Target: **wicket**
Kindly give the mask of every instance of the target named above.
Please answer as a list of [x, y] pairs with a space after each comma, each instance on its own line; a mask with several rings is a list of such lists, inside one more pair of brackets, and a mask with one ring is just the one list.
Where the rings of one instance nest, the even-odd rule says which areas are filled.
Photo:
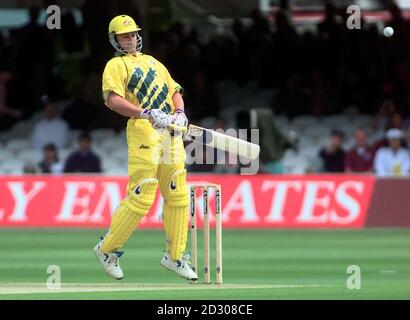
[[198, 269], [197, 260], [198, 256], [197, 243], [197, 227], [196, 204], [196, 191], [198, 187], [202, 191], [203, 209], [203, 216], [204, 224], [203, 228], [204, 238], [204, 284], [211, 284], [210, 265], [210, 224], [208, 210], [208, 199], [209, 191], [212, 187], [215, 192], [215, 219], [216, 249], [216, 284], [222, 284], [222, 231], [221, 208], [221, 186], [216, 184], [197, 184], [195, 185], [191, 185], [190, 190], [190, 212], [191, 220], [190, 218], [191, 234], [192, 268], [196, 273]]

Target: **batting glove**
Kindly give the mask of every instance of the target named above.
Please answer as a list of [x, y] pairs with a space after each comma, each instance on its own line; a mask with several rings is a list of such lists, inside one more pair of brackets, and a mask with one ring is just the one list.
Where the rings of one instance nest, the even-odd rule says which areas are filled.
[[[177, 109], [172, 117], [172, 123], [180, 127], [187, 127], [189, 123], [188, 119], [185, 113], [182, 109]], [[182, 134], [180, 133], [183, 133], [176, 129], [173, 130], [174, 136], [178, 136]]]
[[154, 129], [161, 129], [168, 128], [171, 123], [172, 120], [170, 116], [161, 110], [157, 109], [148, 109], [150, 110], [145, 110], [141, 113], [140, 117], [143, 118], [148, 119], [150, 120], [152, 124]]

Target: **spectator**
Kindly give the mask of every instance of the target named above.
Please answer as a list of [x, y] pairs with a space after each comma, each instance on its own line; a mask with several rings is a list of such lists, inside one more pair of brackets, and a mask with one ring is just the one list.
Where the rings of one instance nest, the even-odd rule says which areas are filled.
[[368, 136], [366, 130], [362, 128], [358, 128], [355, 132], [355, 146], [346, 154], [345, 161], [345, 172], [368, 172], [372, 171], [373, 166], [374, 154], [374, 150], [368, 143]]
[[59, 159], [57, 149], [55, 145], [51, 143], [47, 144], [43, 147], [43, 159], [38, 165], [42, 173], [60, 174], [62, 172], [63, 166], [62, 162]]
[[83, 50], [84, 36], [84, 31], [82, 28], [78, 27], [75, 21], [74, 12], [70, 9], [69, 9], [62, 13], [62, 20], [61, 24], [66, 27], [61, 29], [62, 35], [62, 43], [64, 46], [65, 52], [68, 53], [80, 52]]
[[188, 115], [192, 122], [199, 121], [206, 117], [218, 117], [220, 110], [220, 102], [218, 94], [214, 86], [209, 83], [207, 77], [203, 71], [197, 71], [193, 79], [193, 88], [185, 94], [186, 104], [190, 106], [187, 110]]
[[372, 126], [374, 130], [379, 131], [383, 131], [387, 126], [392, 116], [397, 112], [397, 108], [393, 101], [389, 100], [385, 100], [381, 105], [378, 111], [378, 112], [373, 120]]
[[404, 136], [405, 143], [407, 148], [410, 149], [410, 122], [409, 124], [405, 126], [404, 133], [405, 131], [405, 138]]
[[23, 173], [26, 174], [35, 174], [39, 172], [39, 169], [36, 163], [28, 162], [26, 162], [23, 167]]
[[32, 135], [32, 143], [34, 147], [38, 149], [42, 148], [45, 144], [51, 143], [55, 144], [59, 148], [65, 148], [67, 141], [69, 132], [67, 123], [57, 115], [57, 107], [55, 103], [51, 101], [46, 95], [42, 99], [44, 106], [44, 118], [35, 125]]
[[325, 147], [320, 150], [319, 155], [323, 162], [323, 172], [344, 172], [345, 166], [344, 161], [345, 157], [345, 153], [342, 148], [342, 144], [344, 139], [344, 133], [339, 130], [332, 130], [328, 143]]
[[410, 168], [410, 157], [409, 150], [405, 148], [401, 147], [401, 140], [403, 136], [401, 130], [394, 128], [387, 131], [386, 136], [388, 143], [388, 147], [384, 147], [379, 149], [376, 154], [374, 163], [375, 171], [378, 176], [404, 176], [409, 174]]
[[7, 129], [12, 126], [15, 121], [23, 115], [21, 111], [16, 109], [11, 108], [7, 103], [7, 91], [6, 86], [8, 81], [12, 78], [12, 74], [10, 72], [0, 71], [0, 130]]
[[[90, 101], [85, 98], [85, 83], [83, 82], [74, 86], [73, 85], [71, 96], [72, 98], [68, 105], [64, 109], [62, 114], [62, 118], [70, 125], [70, 129], [89, 130], [93, 129], [96, 125], [96, 115], [98, 111], [97, 107]], [[77, 115], [81, 114], [81, 116]]]
[[393, 114], [392, 114], [387, 124], [386, 130], [394, 128], [401, 129], [403, 126], [403, 119], [402, 115], [398, 112], [397, 112]]
[[33, 5], [28, 10], [29, 18], [29, 22], [25, 25], [17, 30], [15, 48], [15, 84], [21, 93], [21, 88], [24, 88], [24, 94], [18, 95], [17, 105], [24, 106], [26, 114], [30, 115], [36, 111], [36, 104], [39, 100], [42, 93], [46, 91], [49, 83], [49, 76], [51, 72], [52, 62], [54, 60], [53, 43], [54, 38], [49, 29], [42, 25], [39, 19], [41, 10], [39, 6]]
[[83, 133], [79, 138], [79, 150], [72, 153], [68, 158], [65, 165], [64, 172], [69, 173], [79, 172], [82, 173], [95, 173], [102, 172], [99, 157], [92, 151], [91, 144], [91, 137], [87, 133]]
[[274, 97], [272, 106], [275, 113], [278, 114], [282, 114], [286, 113], [290, 118], [292, 118], [298, 115], [307, 114], [311, 113], [311, 98], [308, 91], [302, 87], [302, 81], [301, 76], [297, 74], [292, 74], [289, 78], [285, 83], [284, 88], [279, 89], [278, 93]]

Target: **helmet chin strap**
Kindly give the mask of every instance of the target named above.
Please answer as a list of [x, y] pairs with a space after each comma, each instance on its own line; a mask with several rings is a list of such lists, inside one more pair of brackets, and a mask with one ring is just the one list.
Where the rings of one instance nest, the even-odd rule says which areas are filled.
[[[115, 34], [109, 34], [109, 40], [111, 44], [115, 49], [118, 52], [116, 53], [125, 54], [134, 54], [134, 52], [130, 52], [122, 48], [118, 42], [116, 38]], [[135, 49], [135, 53], [140, 52], [142, 48], [142, 37], [136, 32], [137, 43], [136, 44]]]
[[136, 47], [137, 46], [133, 47], [130, 47], [132, 46], [127, 44], [127, 46], [125, 47], [131, 48], [127, 50], [127, 49], [121, 47], [121, 46], [120, 44], [119, 47], [121, 48], [122, 52], [122, 53], [131, 54], [135, 54], [137, 52]]

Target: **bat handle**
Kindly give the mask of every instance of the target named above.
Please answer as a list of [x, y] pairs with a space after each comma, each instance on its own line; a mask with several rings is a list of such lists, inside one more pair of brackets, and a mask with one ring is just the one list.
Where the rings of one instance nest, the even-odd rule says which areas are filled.
[[188, 132], [187, 131], [187, 127], [184, 127], [176, 125], [171, 123], [168, 127], [170, 130], [174, 130], [184, 133]]
[[[176, 125], [172, 123], [168, 126], [168, 129], [172, 130], [176, 130], [180, 132], [185, 133], [187, 132], [187, 127], [184, 127]], [[153, 122], [149, 115], [145, 113], [143, 113], [139, 116], [143, 119], [147, 119], [150, 120], [151, 124]]]

